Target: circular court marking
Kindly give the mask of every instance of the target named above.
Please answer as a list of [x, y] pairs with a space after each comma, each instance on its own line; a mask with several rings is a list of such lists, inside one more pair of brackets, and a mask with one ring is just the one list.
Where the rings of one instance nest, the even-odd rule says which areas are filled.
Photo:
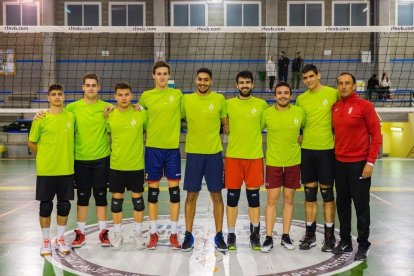
[[[91, 225], [86, 228], [86, 244], [81, 248], [75, 249], [68, 255], [63, 255], [55, 251], [48, 259], [52, 264], [65, 270], [80, 275], [211, 275], [315, 275], [332, 274], [351, 269], [361, 263], [353, 261], [357, 245], [355, 239], [353, 239], [354, 252], [337, 255], [331, 253], [321, 252], [324, 230], [322, 225], [318, 225], [316, 230], [317, 246], [309, 250], [298, 250], [299, 241], [305, 232], [305, 223], [300, 221], [293, 221], [290, 234], [296, 246], [296, 250], [288, 250], [280, 245], [281, 219], [277, 218], [277, 224], [273, 233], [274, 247], [271, 253], [262, 253], [258, 251], [252, 251], [249, 246], [249, 219], [247, 215], [238, 215], [236, 232], [238, 250], [221, 253], [214, 249], [214, 238], [215, 234], [214, 217], [206, 215], [196, 215], [194, 223], [193, 234], [195, 238], [195, 245], [192, 252], [184, 252], [170, 249], [168, 240], [170, 233], [168, 216], [162, 215], [158, 219], [160, 240], [156, 250], [137, 250], [133, 245], [133, 219], [125, 219], [122, 226], [124, 239], [122, 250], [114, 251], [109, 248], [100, 248], [98, 241], [99, 225]], [[185, 229], [183, 217], [181, 215], [178, 230], [182, 240]], [[148, 224], [148, 216], [144, 223], [143, 236], [148, 238], [149, 233]], [[65, 233], [66, 240], [70, 242], [74, 239], [74, 231]], [[265, 235], [264, 224], [264, 218], [261, 217], [261, 236], [263, 241]], [[112, 224], [110, 224], [110, 233], [112, 233]]]

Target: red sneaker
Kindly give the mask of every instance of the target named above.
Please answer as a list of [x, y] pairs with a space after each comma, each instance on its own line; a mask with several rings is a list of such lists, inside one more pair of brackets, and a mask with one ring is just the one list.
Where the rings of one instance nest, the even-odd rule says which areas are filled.
[[148, 243], [147, 244], [147, 249], [152, 250], [156, 249], [159, 239], [158, 234], [156, 233], [152, 234], [150, 234], [150, 238]]
[[170, 245], [171, 249], [176, 250], [180, 250], [181, 248], [181, 246], [178, 240], [177, 234], [171, 234], [169, 239], [170, 241]]
[[108, 233], [109, 233], [109, 230], [105, 229], [103, 229], [99, 234], [99, 242], [102, 248], [103, 247], [109, 247], [111, 246]]
[[75, 234], [76, 232], [76, 236], [74, 240], [71, 245], [72, 248], [79, 248], [83, 246], [86, 243], [85, 238], [85, 234], [81, 232], [81, 231], [77, 229], [78, 230], [74, 230]]

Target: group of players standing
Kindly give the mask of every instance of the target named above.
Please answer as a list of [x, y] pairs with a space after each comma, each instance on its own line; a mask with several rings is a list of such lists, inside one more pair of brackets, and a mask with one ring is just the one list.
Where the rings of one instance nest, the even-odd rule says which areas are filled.
[[[99, 80], [95, 74], [86, 74], [83, 79], [84, 98], [64, 107], [64, 94], [62, 85], [52, 85], [47, 93], [51, 109], [36, 115], [29, 137], [29, 147], [37, 153], [37, 186], [36, 199], [40, 201], [40, 223], [44, 239], [41, 250], [41, 256], [52, 254], [49, 232], [53, 196], [57, 195], [57, 217], [58, 231], [55, 246], [61, 253], [70, 253], [70, 248], [63, 237], [70, 208], [70, 200], [74, 199], [73, 174], [77, 188], [77, 222], [76, 237], [70, 246], [79, 247], [85, 244], [85, 226], [90, 196], [94, 195], [100, 231], [99, 240], [101, 246], [109, 246], [118, 251], [123, 243], [121, 224], [125, 188], [131, 190], [134, 224], [134, 244], [137, 249], [155, 249], [158, 243], [157, 224], [159, 187], [162, 176], [167, 178], [170, 200], [169, 204], [171, 233], [169, 240], [171, 248], [189, 252], [194, 248], [193, 225], [197, 201], [204, 177], [212, 200], [216, 234], [213, 240], [218, 251], [236, 250], [237, 246], [235, 230], [241, 187], [245, 182], [250, 222], [250, 244], [252, 249], [270, 253], [273, 247], [273, 230], [277, 214], [276, 207], [283, 186], [283, 229], [281, 244], [288, 249], [294, 249], [295, 245], [289, 235], [293, 212], [294, 195], [302, 180], [305, 193], [306, 232], [298, 247], [304, 251], [316, 245], [317, 192], [319, 186], [324, 203], [325, 233], [322, 251], [338, 254], [352, 251], [351, 232], [351, 199], [354, 200], [358, 219], [358, 238], [359, 246], [355, 260], [365, 260], [369, 245], [369, 191], [373, 166], [381, 144], [379, 121], [373, 106], [355, 95], [355, 77], [349, 73], [342, 73], [338, 78], [338, 90], [321, 85], [318, 69], [312, 64], [305, 65], [301, 72], [303, 81], [308, 90], [296, 98], [296, 105], [291, 105], [292, 89], [287, 83], [281, 82], [274, 88], [276, 104], [269, 107], [265, 101], [251, 95], [255, 83], [251, 71], [240, 71], [236, 77], [237, 97], [226, 100], [223, 95], [210, 90], [213, 81], [212, 72], [204, 67], [197, 71], [195, 92], [184, 96], [180, 90], [167, 87], [171, 69], [166, 62], [156, 62], [152, 72], [156, 88], [144, 92], [139, 99], [139, 105], [130, 105], [133, 95], [129, 83], [118, 83], [115, 87], [116, 109], [98, 98]], [[183, 189], [187, 191], [185, 203], [185, 228], [184, 241], [180, 245], [177, 234], [180, 203], [181, 162], [179, 144], [182, 117], [188, 122], [185, 149], [187, 156]], [[262, 245], [260, 241], [260, 205], [259, 190], [264, 182], [268, 193], [265, 215], [266, 236]], [[148, 209], [150, 225], [149, 240], [145, 242], [142, 235], [144, 181], [148, 186]], [[335, 177], [341, 241], [337, 246], [334, 233], [335, 203], [333, 188]], [[111, 206], [114, 235], [109, 238], [107, 220], [107, 182], [112, 193]], [[221, 190], [227, 188], [227, 244], [224, 239], [222, 231], [224, 208]], [[266, 172], [264, 180], [262, 129], [267, 129]], [[220, 126], [229, 137], [223, 166]], [[146, 131], [145, 152], [143, 134]], [[104, 110], [108, 111], [108, 117], [104, 118]]]

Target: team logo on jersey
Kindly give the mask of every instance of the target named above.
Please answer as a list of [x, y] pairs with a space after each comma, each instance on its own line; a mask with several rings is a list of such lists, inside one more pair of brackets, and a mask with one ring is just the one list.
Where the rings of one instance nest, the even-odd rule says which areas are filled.
[[353, 110], [353, 107], [350, 107], [348, 110], [348, 114], [351, 114]]
[[257, 110], [254, 106], [251, 111], [251, 114], [254, 115], [257, 113]]
[[132, 119], [130, 123], [132, 125], [130, 126], [135, 126], [137, 123], [135, 119]]
[[336, 112], [340, 109], [338, 107], [333, 110]]
[[328, 100], [325, 98], [322, 103], [324, 107], [325, 105], [325, 108], [328, 104]]
[[173, 96], [171, 95], [169, 98], [169, 100], [172, 104], [174, 101], [175, 100]]
[[208, 108], [211, 112], [214, 108], [214, 105], [212, 104], [210, 104]]
[[299, 120], [295, 117], [293, 121], [295, 125], [298, 125], [299, 124]]
[[71, 128], [71, 124], [68, 120], [67, 124], [67, 128], [70, 129]]

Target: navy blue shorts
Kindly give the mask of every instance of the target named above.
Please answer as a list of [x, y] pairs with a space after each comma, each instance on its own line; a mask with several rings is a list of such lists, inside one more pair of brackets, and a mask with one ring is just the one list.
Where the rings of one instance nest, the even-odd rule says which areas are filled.
[[165, 149], [146, 147], [145, 152], [145, 180], [148, 182], [159, 182], [164, 175], [168, 180], [181, 180], [181, 158], [179, 149]]
[[224, 187], [223, 174], [223, 160], [222, 153], [220, 152], [215, 154], [199, 154], [187, 153], [187, 159], [185, 172], [184, 185], [184, 190], [191, 192], [198, 192], [201, 190], [202, 180], [204, 176], [207, 186], [209, 192], [217, 192], [221, 191]]
[[314, 182], [320, 183], [320, 184], [333, 186], [334, 180], [335, 164], [335, 160], [334, 149], [324, 150], [316, 150], [302, 149], [301, 164], [301, 176], [302, 184], [306, 184]]

